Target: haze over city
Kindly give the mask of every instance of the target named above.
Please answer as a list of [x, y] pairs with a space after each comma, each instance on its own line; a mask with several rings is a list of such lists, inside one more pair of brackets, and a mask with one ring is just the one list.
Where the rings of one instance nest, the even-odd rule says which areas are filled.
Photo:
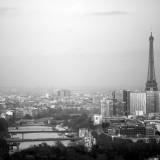
[[111, 0], [53, 0], [0, 0], [0, 86], [4, 87], [27, 86], [31, 87], [42, 86], [65, 87], [97, 87], [116, 88], [139, 88], [144, 89], [145, 84], [147, 77], [149, 46], [148, 39], [152, 31], [154, 38], [154, 46], [155, 66], [157, 82], [160, 85], [160, 67], [159, 63], [160, 59], [160, 24], [158, 15], [160, 15], [160, 0]]

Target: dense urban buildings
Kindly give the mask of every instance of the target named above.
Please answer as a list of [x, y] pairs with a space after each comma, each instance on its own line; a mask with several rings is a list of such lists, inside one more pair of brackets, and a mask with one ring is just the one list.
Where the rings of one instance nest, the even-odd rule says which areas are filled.
[[[24, 135], [23, 131], [23, 127], [28, 125], [33, 127], [31, 131], [24, 131], [25, 132], [34, 132], [35, 126], [42, 127], [44, 131], [35, 131], [38, 132], [45, 132], [46, 127], [50, 127], [48, 132], [59, 132], [58, 136], [63, 136], [55, 138], [61, 140], [66, 139], [72, 140], [68, 145], [75, 145], [82, 144], [90, 150], [96, 143], [96, 138], [91, 134], [95, 132], [99, 135], [104, 135], [111, 138], [113, 142], [120, 140], [128, 140], [134, 143], [149, 143], [153, 141], [156, 143], [160, 143], [160, 91], [158, 91], [157, 82], [156, 82], [154, 65], [153, 44], [154, 39], [151, 33], [149, 40], [149, 60], [147, 81], [145, 89], [139, 91], [129, 90], [99, 91], [85, 92], [66, 89], [52, 89], [40, 91], [17, 92], [1, 93], [0, 98], [0, 116], [8, 121], [9, 127], [9, 138], [4, 138], [12, 145], [9, 141], [15, 140], [17, 149], [21, 148], [20, 139], [22, 137], [22, 141], [25, 141]], [[19, 132], [23, 135], [17, 138], [12, 132], [14, 126], [14, 132]], [[28, 142], [33, 139], [26, 139]], [[69, 133], [73, 130], [75, 133]], [[48, 137], [49, 133], [46, 134]], [[53, 137], [51, 137], [52, 141]]]

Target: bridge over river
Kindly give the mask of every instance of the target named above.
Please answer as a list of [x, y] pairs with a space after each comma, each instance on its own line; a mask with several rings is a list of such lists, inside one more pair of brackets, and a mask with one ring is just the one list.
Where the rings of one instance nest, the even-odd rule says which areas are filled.
[[64, 141], [69, 140], [74, 141], [81, 140], [81, 138], [77, 137], [72, 138], [66, 137], [60, 137], [58, 138], [43, 138], [29, 139], [25, 139], [15, 138], [11, 138], [5, 139], [8, 141], [6, 142], [13, 143], [11, 142], [16, 143], [14, 142], [18, 143], [23, 142], [27, 142], [42, 141]]
[[36, 126], [32, 125], [34, 126], [18, 126], [18, 128], [17, 129], [12, 127], [10, 127], [8, 132], [11, 136], [11, 138], [6, 139], [9, 144], [14, 147], [15, 146], [18, 148], [23, 149], [28, 147], [31, 145], [35, 145], [40, 144], [45, 142], [46, 143], [50, 145], [56, 144], [55, 143], [55, 141], [62, 141], [62, 143], [66, 145], [70, 143], [70, 141], [75, 141], [81, 140], [78, 136], [78, 132], [77, 132], [74, 130], [65, 129], [62, 127], [61, 126], [57, 127], [46, 126], [42, 126], [40, 125]]
[[60, 130], [62, 131], [58, 130], [9, 130], [8, 133], [13, 134], [20, 134], [35, 133], [43, 133], [41, 132], [46, 133], [76, 133], [76, 131], [70, 130]]
[[64, 136], [61, 138], [62, 137], [58, 138], [44, 138], [36, 139], [38, 138], [34, 139], [24, 139], [24, 134], [35, 133], [61, 133], [63, 134], [68, 133], [72, 133], [77, 134], [77, 132], [72, 130], [62, 130], [64, 131], [56, 130], [48, 130], [44, 129], [46, 130], [9, 130], [8, 132], [11, 136], [17, 134], [22, 134], [22, 138], [20, 139], [15, 139], [11, 138], [7, 140], [10, 142], [12, 141], [15, 142], [22, 142], [27, 141], [25, 142], [32, 141], [50, 141], [65, 140], [73, 140], [73, 138], [65, 137]]

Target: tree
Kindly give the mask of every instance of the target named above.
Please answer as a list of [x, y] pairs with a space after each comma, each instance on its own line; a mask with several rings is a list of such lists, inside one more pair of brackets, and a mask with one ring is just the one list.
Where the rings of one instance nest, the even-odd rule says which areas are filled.
[[110, 125], [110, 123], [108, 122], [103, 122], [102, 124], [102, 128], [105, 129], [109, 127]]
[[7, 140], [5, 140], [1, 138], [0, 139], [0, 159], [5, 160], [6, 159], [7, 160], [9, 155], [8, 152], [9, 154], [9, 147], [6, 141]]
[[87, 114], [83, 113], [85, 114], [82, 114], [81, 116], [74, 119], [71, 119], [68, 123], [69, 128], [71, 128], [75, 130], [78, 130], [80, 128], [90, 128], [91, 126], [90, 119]]
[[28, 114], [27, 114], [23, 117], [26, 119], [32, 119], [32, 116]]
[[8, 136], [8, 125], [7, 121], [3, 118], [0, 118], [0, 137], [3, 138]]

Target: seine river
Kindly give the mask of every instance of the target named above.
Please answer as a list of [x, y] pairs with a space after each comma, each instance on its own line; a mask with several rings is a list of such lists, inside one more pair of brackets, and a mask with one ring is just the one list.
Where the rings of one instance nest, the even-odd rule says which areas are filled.
[[[64, 137], [64, 135], [57, 133], [26, 133], [28, 134], [24, 134], [24, 139], [30, 139], [45, 138], [53, 138]], [[33, 142], [21, 142], [19, 148], [21, 150], [28, 148], [32, 146], [42, 144], [40, 143], [45, 143], [49, 145], [55, 145], [56, 142], [54, 141], [35, 141]], [[52, 127], [44, 126], [21, 126], [23, 127], [19, 127], [18, 130], [22, 130], [26, 131], [33, 130], [31, 131], [36, 130], [36, 131], [39, 130], [37, 131], [48, 130], [52, 130]], [[15, 134], [17, 135], [13, 135], [13, 138], [22, 138], [22, 134]], [[70, 143], [69, 139], [68, 141], [62, 141], [62, 143], [66, 146]]]

